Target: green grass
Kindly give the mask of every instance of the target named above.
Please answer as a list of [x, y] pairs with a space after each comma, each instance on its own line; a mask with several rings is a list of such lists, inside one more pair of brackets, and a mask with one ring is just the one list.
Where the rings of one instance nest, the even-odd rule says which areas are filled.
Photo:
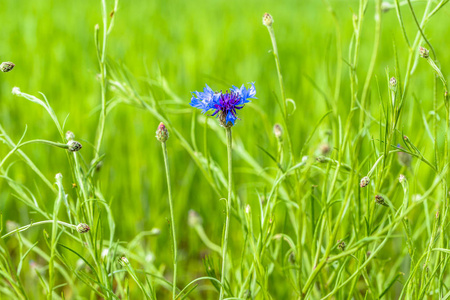
[[[450, 11], [446, 1], [260, 1], [120, 1], [103, 55], [103, 16], [110, 22], [115, 1], [106, 1], [106, 12], [102, 13], [102, 1], [28, 1], [4, 0], [2, 4], [2, 42], [0, 60], [17, 64], [11, 72], [0, 74], [0, 162], [0, 210], [1, 214], [0, 267], [0, 299], [172, 299], [173, 269], [172, 224], [176, 230], [178, 299], [218, 299], [222, 280], [224, 299], [445, 299], [450, 296], [448, 220], [449, 106], [444, 94], [450, 58], [447, 54]], [[188, 105], [193, 91], [202, 89], [206, 82], [216, 91], [254, 81], [258, 96], [239, 113], [240, 119], [232, 129], [232, 195], [227, 194], [228, 170], [226, 132], [213, 117], [206, 118]], [[166, 143], [174, 209], [173, 223], [171, 219], [164, 155], [154, 133], [162, 120], [171, 134]], [[276, 41], [286, 100], [282, 95], [270, 36], [261, 19], [265, 11], [273, 15]], [[221, 278], [223, 238], [227, 201], [231, 204], [225, 278]], [[65, 132], [70, 130], [84, 147], [78, 152], [67, 152]], [[284, 135], [278, 140], [271, 131], [275, 123], [282, 124]], [[74, 226], [86, 222], [92, 230], [79, 234]], [[430, 58], [419, 57], [419, 45], [429, 49]], [[99, 139], [102, 111], [106, 114], [103, 138]], [[369, 186], [362, 188], [358, 185], [364, 176], [370, 176]], [[375, 195], [382, 196], [386, 206], [375, 204]], [[12, 95], [13, 86], [21, 88], [22, 97]], [[102, 161], [100, 170], [91, 167], [92, 160]], [[396, 77], [397, 87], [390, 86], [390, 77]], [[100, 26], [96, 45], [95, 24]], [[421, 24], [424, 14], [431, 17]], [[20, 233], [11, 232], [21, 226]]]

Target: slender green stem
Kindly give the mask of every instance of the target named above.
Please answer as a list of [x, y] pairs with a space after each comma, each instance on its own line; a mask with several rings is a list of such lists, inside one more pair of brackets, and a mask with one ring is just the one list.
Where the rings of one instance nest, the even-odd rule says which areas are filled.
[[172, 231], [173, 251], [173, 262], [174, 266], [173, 277], [173, 299], [176, 299], [176, 292], [177, 288], [176, 284], [177, 276], [177, 248], [176, 235], [175, 222], [173, 205], [173, 201], [171, 189], [171, 185], [169, 168], [168, 155], [167, 151], [166, 142], [161, 142], [163, 152], [165, 167], [167, 183], [170, 213], [170, 219], [171, 217], [170, 226]]
[[226, 206], [226, 210], [225, 231], [223, 236], [222, 251], [222, 262], [221, 279], [220, 296], [220, 300], [224, 299], [224, 290], [223, 288], [225, 284], [226, 266], [226, 258], [228, 242], [229, 222], [229, 216], [231, 208], [232, 181], [232, 136], [231, 127], [226, 127], [227, 144], [227, 148], [228, 170], [228, 196]]
[[[45, 221], [41, 221], [28, 224], [30, 225], [23, 226], [14, 230], [11, 231], [1, 236], [1, 239], [3, 239], [7, 237], [16, 233], [25, 231], [34, 226], [39, 225], [52, 223], [55, 221], [51, 220], [43, 220]], [[60, 221], [57, 221], [58, 224], [64, 226], [68, 227], [72, 229], [76, 229], [76, 225], [75, 225]]]
[[100, 74], [101, 78], [100, 80], [101, 86], [101, 110], [99, 122], [98, 127], [98, 135], [97, 135], [95, 159], [99, 158], [99, 154], [104, 132], [106, 116], [106, 102], [107, 80], [107, 74], [105, 60], [107, 42], [108, 30], [107, 17], [106, 4], [105, 0], [102, 0], [102, 10], [103, 32], [103, 37], [101, 52], [100, 50], [98, 38], [98, 28], [96, 28], [95, 36], [95, 40], [97, 49], [97, 53], [100, 70]]

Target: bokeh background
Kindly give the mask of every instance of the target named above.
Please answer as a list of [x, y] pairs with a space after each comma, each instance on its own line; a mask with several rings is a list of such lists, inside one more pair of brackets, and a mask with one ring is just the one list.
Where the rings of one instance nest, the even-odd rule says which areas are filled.
[[[335, 82], [337, 29], [340, 34], [340, 47], [346, 60], [353, 30], [352, 16], [358, 9], [358, 1], [331, 1], [339, 28], [322, 1], [272, 1], [266, 0], [236, 1], [133, 0], [120, 2], [107, 50], [109, 60], [122, 64], [139, 80], [165, 78], [172, 91], [187, 103], [169, 116], [185, 137], [189, 139], [192, 112], [188, 105], [191, 91], [202, 89], [205, 83], [217, 90], [254, 81], [258, 98], [239, 114], [241, 119], [233, 129], [235, 137], [262, 166], [274, 168], [274, 164], [259, 146], [272, 153], [276, 151], [276, 141], [272, 133], [273, 124], [282, 120], [276, 98], [280, 94], [269, 34], [261, 21], [264, 12], [272, 13], [287, 97], [295, 100], [296, 108], [291, 119], [294, 149], [298, 152], [314, 125], [327, 110], [323, 96], [314, 85], [328, 95], [333, 95]], [[82, 154], [88, 162], [92, 157], [100, 104], [100, 84], [96, 77], [99, 71], [94, 43], [94, 26], [101, 22], [101, 1], [63, 1], [49, 0], [29, 1], [3, 0], [1, 4], [0, 60], [17, 64], [13, 72], [0, 74], [0, 123], [13, 140], [18, 141], [27, 126], [26, 139], [44, 139], [57, 141], [59, 136], [49, 117], [40, 107], [11, 94], [12, 87], [18, 86], [24, 92], [38, 96], [38, 91], [45, 94], [61, 122], [67, 117], [64, 129], [73, 131], [83, 145]], [[107, 201], [111, 201], [111, 206], [117, 225], [117, 239], [129, 241], [142, 231], [160, 227], [162, 234], [145, 240], [147, 250], [153, 254], [157, 265], [171, 264], [169, 237], [167, 193], [160, 145], [154, 137], [159, 121], [145, 111], [123, 104], [117, 106], [108, 114], [103, 150], [106, 155], [103, 167], [96, 176]], [[180, 281], [186, 283], [203, 273], [202, 257], [208, 252], [195, 233], [187, 224], [188, 210], [195, 209], [202, 217], [208, 236], [219, 245], [222, 229], [223, 205], [186, 152], [173, 137], [168, 143], [181, 252]], [[405, 70], [408, 53], [394, 10], [382, 14], [382, 39], [372, 82], [371, 105], [375, 117], [380, 113], [376, 92], [377, 81], [386, 89], [386, 67], [395, 72], [394, 47], [396, 47], [401, 71]], [[411, 136], [423, 133], [420, 113], [431, 109], [432, 92], [422, 86], [432, 87], [433, 77], [427, 64], [418, 64], [414, 69], [401, 128]], [[51, 181], [56, 173], [67, 174], [66, 191], [71, 189], [69, 168], [64, 151], [41, 145], [30, 145], [23, 149]], [[426, 34], [435, 46], [444, 74], [450, 64], [447, 42], [450, 34], [449, 18], [450, 11], [447, 6], [427, 25]], [[3, 226], [8, 219], [24, 225], [36, 218], [27, 207], [17, 201], [5, 181], [0, 180], [0, 211], [3, 215]], [[236, 189], [243, 203], [257, 201], [256, 188], [264, 189], [265, 184], [258, 176], [248, 175], [246, 162], [236, 155], [234, 164]], [[373, 3], [369, 2], [363, 27], [358, 70], [362, 87], [372, 51], [374, 34]], [[11, 177], [29, 187], [51, 208], [54, 200], [50, 192], [19, 159], [10, 171]], [[342, 120], [347, 116], [350, 104], [349, 72], [343, 60], [342, 84], [338, 107]], [[225, 171], [226, 165], [226, 149], [220, 137], [212, 133], [208, 143], [210, 153]], [[417, 29], [406, 6], [402, 6], [406, 30], [412, 38]], [[315, 148], [328, 137], [326, 123], [314, 137], [310, 147]], [[41, 239], [41, 230], [34, 228], [25, 233], [32, 242]], [[414, 5], [419, 15], [425, 4], [420, 2]], [[9, 149], [4, 145], [0, 145], [2, 157]], [[425, 170], [421, 177], [425, 186], [428, 181]], [[167, 94], [159, 93], [161, 100], [171, 98]], [[425, 147], [426, 154], [434, 151]], [[113, 8], [111, 0], [107, 6]]]

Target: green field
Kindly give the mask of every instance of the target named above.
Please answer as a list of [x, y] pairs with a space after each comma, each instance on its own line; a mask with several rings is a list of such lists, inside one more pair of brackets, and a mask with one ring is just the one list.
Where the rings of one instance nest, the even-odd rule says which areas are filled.
[[[447, 44], [450, 33], [450, 7], [447, 0], [386, 0], [184, 1], [105, 0], [91, 1], [32, 1], [2, 0], [0, 7], [2, 21], [0, 62], [14, 62], [13, 70], [0, 73], [0, 299], [450, 299], [449, 189], [450, 109], [446, 81], [450, 63]], [[229, 92], [232, 85], [249, 87], [254, 81], [257, 95], [237, 113], [239, 118], [231, 129], [223, 129], [210, 110], [206, 115], [189, 105], [194, 91], [202, 91], [206, 83], [216, 92]], [[167, 174], [161, 142], [154, 137], [160, 121], [166, 125], [170, 137], [165, 143], [169, 170]], [[72, 152], [68, 147], [67, 131], [73, 132], [82, 149]], [[273, 25], [265, 26], [261, 20], [267, 11], [273, 18]], [[175, 231], [177, 271], [174, 277], [173, 227]], [[82, 222], [88, 224], [90, 231], [81, 234], [75, 227]], [[281, 123], [282, 133], [276, 137], [273, 125]], [[227, 132], [232, 132], [232, 148], [227, 148]], [[173, 200], [173, 219], [168, 207]]]

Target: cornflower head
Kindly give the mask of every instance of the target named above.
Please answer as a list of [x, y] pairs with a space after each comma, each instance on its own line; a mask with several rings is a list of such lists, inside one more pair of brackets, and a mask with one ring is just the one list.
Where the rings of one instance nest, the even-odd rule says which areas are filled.
[[237, 115], [237, 111], [243, 108], [247, 102], [251, 102], [247, 99], [255, 99], [256, 90], [255, 89], [254, 83], [251, 83], [251, 87], [247, 89], [243, 84], [240, 89], [233, 85], [231, 89], [224, 92], [214, 92], [207, 84], [201, 93], [197, 91], [193, 92], [190, 104], [193, 107], [200, 109], [204, 113], [211, 111], [213, 116], [219, 117], [219, 121], [222, 126], [226, 128], [232, 127], [235, 123], [236, 119], [238, 119]]

